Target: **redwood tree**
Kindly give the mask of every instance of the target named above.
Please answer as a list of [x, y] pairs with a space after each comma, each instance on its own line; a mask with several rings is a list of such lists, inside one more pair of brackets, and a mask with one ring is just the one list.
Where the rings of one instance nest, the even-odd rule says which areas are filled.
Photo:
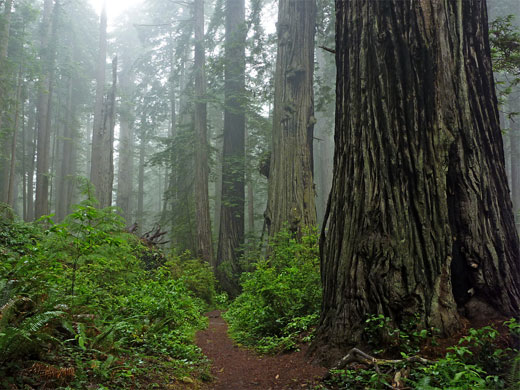
[[206, 90], [205, 58], [204, 39], [204, 0], [194, 0], [194, 28], [195, 38], [194, 63], [195, 93], [194, 116], [194, 124], [196, 141], [195, 156], [195, 190], [196, 214], [198, 255], [209, 263], [213, 263], [213, 250], [209, 204], [209, 197], [208, 184], [209, 172], [208, 157], [209, 151], [207, 135], [207, 115]]
[[112, 135], [110, 129], [110, 120], [107, 116], [107, 109], [104, 92], [105, 87], [106, 67], [107, 41], [107, 26], [106, 3], [105, 1], [100, 18], [100, 24], [99, 47], [97, 62], [96, 77], [96, 97], [94, 113], [94, 122], [92, 136], [92, 147], [90, 167], [90, 179], [95, 188], [95, 194], [101, 208], [107, 207], [111, 205], [112, 201], [113, 170], [112, 159], [113, 148]]
[[329, 226], [321, 241], [323, 296], [322, 315], [315, 346], [338, 352], [363, 342], [364, 321], [370, 314], [384, 314], [397, 326], [416, 314], [422, 327], [435, 327], [448, 334], [459, 326], [459, 311], [469, 318], [518, 315], [520, 306], [520, 252], [504, 165], [504, 157], [489, 50], [486, 3], [481, 0], [451, 0], [440, 2], [433, 0], [389, 0], [383, 1], [337, 0], [336, 58], [338, 74], [333, 186], [327, 211]]
[[265, 218], [270, 236], [276, 233], [287, 223], [290, 229], [300, 235], [302, 227], [316, 225], [315, 193], [313, 178], [313, 131], [315, 122], [313, 92], [314, 56], [314, 43], [316, 19], [316, 0], [295, 1], [289, 0], [280, 0], [279, 7], [277, 28], [278, 44], [275, 77], [275, 90], [273, 124], [272, 148], [270, 164], [268, 202]]
[[[246, 37], [245, 20], [245, 0], [226, 0], [225, 33], [225, 102], [223, 148], [222, 169], [222, 181], [220, 223], [217, 257], [214, 265], [217, 270], [217, 276], [223, 288], [232, 295], [236, 295], [238, 291], [238, 284], [236, 276], [240, 271], [239, 262], [240, 248], [244, 241], [245, 174], [245, 118], [243, 102], [245, 95], [245, 41]], [[226, 271], [219, 266], [226, 261], [230, 266]]]

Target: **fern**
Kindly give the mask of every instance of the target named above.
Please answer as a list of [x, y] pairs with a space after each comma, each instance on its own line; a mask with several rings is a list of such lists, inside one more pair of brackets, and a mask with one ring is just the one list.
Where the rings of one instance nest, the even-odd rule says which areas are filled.
[[44, 341], [51, 341], [55, 342], [58, 341], [54, 337], [39, 331], [53, 319], [61, 317], [65, 312], [60, 311], [49, 311], [40, 313], [25, 319], [19, 326], [9, 326], [0, 333], [0, 362], [2, 363], [15, 357], [21, 355], [30, 350], [38, 349]]
[[21, 328], [31, 333], [35, 333], [39, 331], [43, 327], [52, 320], [60, 317], [66, 313], [59, 311], [47, 311], [49, 312], [44, 312], [33, 316], [28, 318], [21, 324]]
[[506, 380], [509, 389], [510, 388], [518, 388], [520, 385], [520, 352], [518, 352], [516, 356], [513, 358], [511, 368], [507, 377]]

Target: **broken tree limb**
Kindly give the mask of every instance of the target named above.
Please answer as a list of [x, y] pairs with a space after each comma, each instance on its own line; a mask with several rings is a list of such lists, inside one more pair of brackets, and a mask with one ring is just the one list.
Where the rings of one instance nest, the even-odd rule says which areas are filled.
[[413, 356], [402, 359], [382, 359], [376, 358], [356, 348], [352, 348], [347, 354], [336, 363], [326, 375], [324, 379], [329, 379], [331, 375], [331, 371], [344, 369], [349, 363], [358, 363], [373, 366], [377, 373], [380, 374], [379, 365], [388, 365], [397, 364], [405, 362], [410, 363], [431, 364], [435, 362], [418, 356]]
[[333, 49], [323, 46], [317, 46], [320, 48], [324, 50], [333, 54], [337, 53], [336, 52], [336, 51], [337, 50]]

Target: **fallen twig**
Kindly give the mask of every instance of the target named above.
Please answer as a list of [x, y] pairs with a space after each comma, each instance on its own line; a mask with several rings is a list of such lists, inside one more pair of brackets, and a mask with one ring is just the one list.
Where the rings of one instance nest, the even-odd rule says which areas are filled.
[[[382, 365], [389, 365], [403, 363], [403, 362], [412, 363], [430, 364], [434, 362], [419, 356], [413, 356], [402, 359], [382, 359], [376, 358], [356, 348], [352, 348], [347, 354], [334, 365], [324, 379], [329, 379], [331, 375], [331, 371], [344, 369], [349, 363], [359, 363], [374, 367], [375, 371], [379, 374], [381, 374], [379, 366]], [[395, 386], [399, 386], [402, 373], [396, 373], [394, 380]], [[395, 389], [400, 387], [389, 386]]]

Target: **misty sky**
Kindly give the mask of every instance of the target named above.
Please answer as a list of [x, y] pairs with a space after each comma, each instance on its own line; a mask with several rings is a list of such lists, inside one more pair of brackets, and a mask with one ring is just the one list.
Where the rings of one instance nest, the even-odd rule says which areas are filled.
[[[142, 0], [107, 0], [107, 14], [109, 20], [115, 17], [125, 10], [129, 8], [138, 3], [142, 2]], [[89, 0], [94, 7], [99, 14], [104, 0]]]

